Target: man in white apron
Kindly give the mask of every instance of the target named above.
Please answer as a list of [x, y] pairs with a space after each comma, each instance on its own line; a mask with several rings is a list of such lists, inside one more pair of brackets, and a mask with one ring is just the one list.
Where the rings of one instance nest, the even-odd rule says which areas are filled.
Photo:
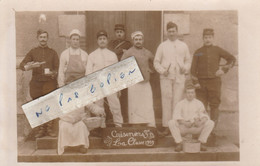
[[150, 127], [156, 127], [155, 122], [154, 110], [153, 105], [153, 98], [151, 86], [149, 81], [150, 77], [150, 73], [153, 71], [149, 66], [149, 64], [152, 64], [154, 56], [151, 52], [143, 47], [144, 37], [143, 33], [140, 31], [135, 31], [137, 32], [133, 32], [131, 36], [133, 41], [134, 46], [129, 49], [123, 54], [122, 59], [122, 60], [132, 56], [134, 56], [137, 62], [137, 63], [141, 70], [142, 74], [144, 77], [144, 81], [141, 82], [136, 84], [135, 85], [128, 88], [128, 111], [129, 123], [132, 124], [142, 124], [142, 123], [146, 124]]
[[184, 42], [178, 40], [178, 28], [176, 24], [170, 21], [167, 25], [167, 35], [168, 39], [160, 44], [157, 50], [154, 60], [154, 66], [156, 70], [160, 75], [160, 81], [162, 101], [162, 125], [164, 129], [162, 136], [169, 134], [168, 123], [172, 115], [175, 105], [183, 98], [185, 78], [185, 74], [188, 74], [190, 69], [191, 63], [191, 58], [188, 47]]
[[[89, 137], [89, 132], [85, 124], [82, 120], [85, 116], [85, 112], [84, 107], [73, 111], [61, 117], [60, 116], [59, 127], [58, 150], [58, 154], [61, 155], [64, 151], [65, 146], [78, 146], [81, 153], [86, 153], [89, 146], [89, 142], [88, 135]], [[85, 76], [85, 67], [87, 62], [88, 54], [80, 48], [79, 40], [80, 38], [80, 34], [79, 30], [75, 29], [70, 32], [70, 38], [71, 44], [69, 48], [63, 51], [60, 57], [60, 63], [58, 79], [59, 88], [60, 87], [76, 80], [80, 78]]]
[[[98, 48], [89, 55], [85, 74], [87, 75], [101, 69], [118, 62], [118, 61], [117, 57], [115, 53], [107, 49], [108, 38], [107, 37], [107, 32], [102, 30], [97, 33], [97, 41], [99, 48]], [[115, 93], [107, 97], [107, 99], [109, 106], [110, 110], [111, 110], [115, 127], [122, 127], [123, 120], [121, 112], [121, 108], [118, 96], [118, 93]], [[103, 108], [104, 108], [104, 98], [86, 106], [90, 109], [92, 109], [94, 103], [95, 104], [96, 104]], [[101, 125], [105, 127], [105, 124]]]

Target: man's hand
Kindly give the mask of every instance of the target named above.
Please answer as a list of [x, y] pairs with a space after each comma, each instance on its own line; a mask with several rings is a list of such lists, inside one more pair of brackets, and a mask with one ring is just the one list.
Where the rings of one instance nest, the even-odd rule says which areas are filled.
[[167, 71], [166, 70], [163, 74], [164, 76], [168, 76], [169, 72]]
[[75, 124], [83, 119], [81, 118], [83, 117], [78, 116], [76, 117], [75, 118], [73, 124]]
[[92, 112], [95, 116], [104, 117], [105, 117], [105, 113], [104, 109], [100, 108], [98, 108], [92, 111]]
[[216, 73], [215, 75], [218, 77], [219, 77], [225, 74], [223, 70], [221, 69], [219, 69]]
[[185, 127], [189, 128], [193, 127], [191, 126], [194, 124], [189, 121], [185, 121], [184, 123]]
[[201, 119], [198, 119], [200, 118], [195, 119], [194, 123], [194, 127], [197, 127], [198, 128], [205, 124], [205, 123], [207, 120], [207, 118], [205, 117]]
[[184, 67], [180, 67], [180, 74], [185, 74], [186, 73], [186, 69]]
[[54, 79], [57, 74], [57, 72], [53, 71], [49, 71], [51, 72], [44, 74], [47, 76], [53, 77], [51, 78]]

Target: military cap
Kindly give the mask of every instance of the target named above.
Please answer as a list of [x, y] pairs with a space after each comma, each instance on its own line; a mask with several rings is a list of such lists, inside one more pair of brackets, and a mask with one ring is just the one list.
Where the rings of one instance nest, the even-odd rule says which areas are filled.
[[214, 35], [214, 30], [210, 28], [207, 28], [203, 30], [203, 36], [206, 35]]
[[101, 36], [105, 36], [108, 37], [107, 32], [105, 30], [101, 30], [97, 32], [97, 38]]
[[116, 24], [114, 30], [124, 30], [125, 32], [125, 28], [123, 24]]
[[191, 79], [189, 81], [189, 79], [185, 81], [185, 89], [195, 89], [196, 88], [193, 83]]
[[48, 32], [44, 30], [40, 29], [37, 31], [37, 37], [42, 34], [45, 33], [48, 35]]
[[174, 23], [170, 21], [170, 22], [167, 23], [167, 30], [171, 28], [177, 27], [176, 28], [177, 31], [178, 29], [178, 28], [177, 24]]

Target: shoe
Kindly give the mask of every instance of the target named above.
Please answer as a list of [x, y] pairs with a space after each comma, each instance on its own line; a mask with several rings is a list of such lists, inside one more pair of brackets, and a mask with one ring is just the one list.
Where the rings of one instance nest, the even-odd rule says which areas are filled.
[[36, 135], [35, 134], [35, 138], [40, 138], [44, 136], [45, 136], [45, 128], [42, 126], [41, 125]]
[[40, 138], [44, 136], [45, 136], [45, 132], [43, 130], [39, 130], [37, 134], [36, 133], [35, 138]]
[[157, 130], [158, 137], [160, 138], [165, 137], [165, 136], [161, 131]]
[[51, 131], [46, 133], [48, 134], [46, 135], [53, 137], [57, 137], [57, 134]]
[[83, 146], [80, 146], [79, 151], [79, 152], [83, 154], [87, 153], [88, 149]]
[[216, 135], [213, 133], [211, 133], [211, 135], [209, 137], [206, 145], [210, 147], [212, 147], [216, 146]]
[[200, 150], [203, 151], [207, 151], [207, 148], [205, 144], [203, 143], [201, 143]]
[[182, 143], [178, 143], [175, 148], [175, 151], [178, 152], [182, 151]]
[[170, 133], [170, 132], [169, 128], [166, 128], [165, 130], [161, 132], [159, 130], [158, 133], [159, 138], [160, 137], [164, 137], [169, 135]]

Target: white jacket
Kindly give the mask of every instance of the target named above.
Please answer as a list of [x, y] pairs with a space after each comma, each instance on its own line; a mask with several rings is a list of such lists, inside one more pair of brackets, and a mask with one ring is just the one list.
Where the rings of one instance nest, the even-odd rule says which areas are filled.
[[87, 75], [101, 69], [118, 62], [118, 59], [115, 53], [107, 49], [108, 48], [102, 49], [98, 48], [90, 54], [89, 55], [86, 68], [86, 72], [85, 75]]
[[[159, 77], [164, 78], [173, 79], [177, 82], [184, 82], [185, 80], [185, 75], [186, 74], [189, 73], [190, 68], [191, 64], [191, 58], [189, 50], [187, 44], [179, 40], [171, 41], [168, 39], [160, 44], [157, 50], [154, 60], [154, 66], [157, 72], [162, 76]], [[182, 74], [180, 72], [180, 68], [184, 68], [185, 70], [185, 74]], [[166, 76], [163, 75], [163, 73], [168, 70], [169, 74]]]

